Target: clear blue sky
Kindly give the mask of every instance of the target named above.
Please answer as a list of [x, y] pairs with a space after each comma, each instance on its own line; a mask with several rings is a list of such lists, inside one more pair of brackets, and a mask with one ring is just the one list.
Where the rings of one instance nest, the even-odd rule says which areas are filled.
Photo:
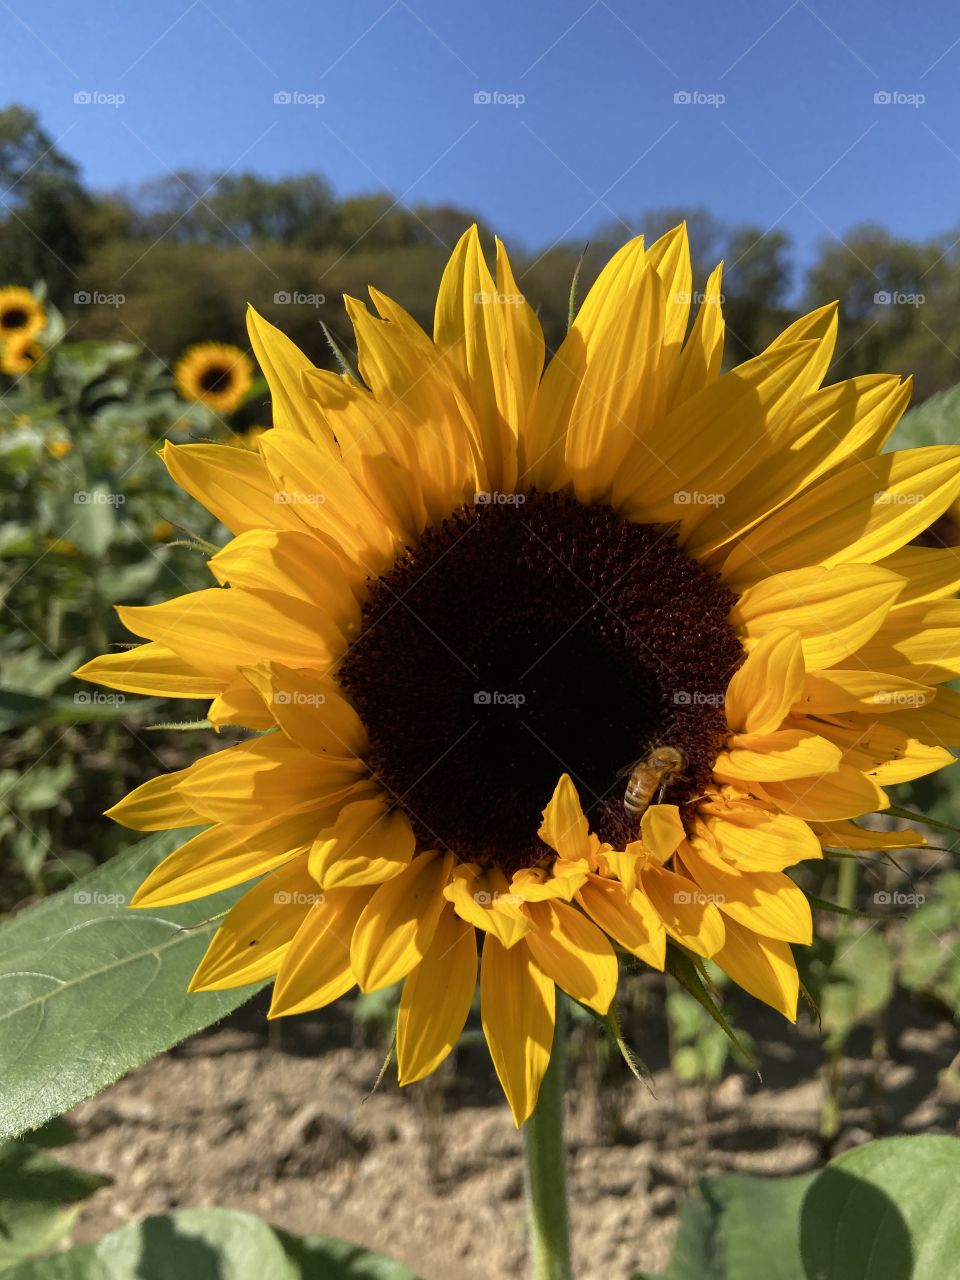
[[[746, 0], [650, 4], [613, 0], [493, 0], [469, 5], [442, 0], [269, 0], [81, 0], [44, 0], [15, 8], [0, 0], [5, 99], [31, 105], [94, 187], [131, 185], [175, 168], [252, 169], [270, 177], [319, 170], [340, 194], [385, 187], [404, 201], [452, 201], [475, 209], [508, 240], [539, 247], [564, 236], [580, 240], [615, 215], [634, 223], [648, 207], [705, 205], [724, 220], [780, 226], [794, 236], [804, 258], [820, 237], [839, 237], [860, 219], [878, 219], [898, 233], [921, 236], [960, 224], [960, 11], [946, 0], [846, 0]], [[125, 94], [123, 106], [74, 105], [74, 93]], [[274, 104], [275, 93], [325, 95], [323, 106]], [[474, 103], [478, 92], [524, 96], [522, 104]], [[721, 105], [674, 102], [682, 92], [725, 96]], [[873, 101], [881, 93], [925, 96], [921, 106]]]

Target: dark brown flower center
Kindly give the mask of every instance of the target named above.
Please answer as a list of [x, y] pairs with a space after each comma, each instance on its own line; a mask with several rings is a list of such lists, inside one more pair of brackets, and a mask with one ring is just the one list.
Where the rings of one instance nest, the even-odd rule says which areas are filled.
[[450, 848], [462, 858], [509, 870], [538, 861], [547, 852], [536, 836], [543, 811], [562, 772], [571, 774], [594, 832], [616, 844], [636, 837], [637, 823], [623, 808], [625, 779], [617, 774], [660, 743], [678, 747], [687, 763], [684, 776], [669, 783], [664, 798], [678, 804], [700, 794], [725, 734], [723, 693], [744, 652], [727, 618], [734, 598], [662, 528], [628, 523], [607, 506], [583, 506], [568, 495], [533, 492], [463, 508], [432, 529], [371, 586], [360, 633], [337, 673], [368, 730], [374, 772], [411, 819], [423, 844]]
[[14, 306], [7, 308], [0, 313], [0, 325], [3, 329], [12, 331], [22, 329], [28, 324], [29, 318], [27, 311], [23, 307]]
[[228, 390], [233, 378], [233, 369], [229, 366], [221, 366], [211, 365], [201, 373], [198, 381], [203, 393], [213, 393]]

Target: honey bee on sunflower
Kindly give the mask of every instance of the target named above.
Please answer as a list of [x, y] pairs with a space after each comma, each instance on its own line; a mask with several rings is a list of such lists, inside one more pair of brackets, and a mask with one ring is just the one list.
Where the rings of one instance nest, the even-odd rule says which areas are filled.
[[284, 335], [250, 312], [250, 340], [270, 387], [274, 424], [251, 451], [210, 444], [166, 445], [172, 477], [227, 526], [233, 537], [209, 562], [217, 586], [152, 606], [119, 609], [141, 646], [91, 660], [77, 674], [127, 692], [210, 700], [210, 722], [255, 731], [255, 736], [142, 785], [108, 812], [138, 831], [199, 824], [205, 828], [148, 875], [134, 902], [154, 909], [259, 878], [220, 926], [191, 984], [204, 991], [275, 979], [271, 1017], [293, 1014], [402, 981], [396, 1040], [401, 1085], [432, 1073], [459, 1039], [479, 977], [482, 1029], [517, 1124], [529, 1117], [552, 1052], [557, 988], [603, 1015], [616, 995], [619, 951], [663, 970], [669, 946], [714, 962], [745, 990], [794, 1020], [799, 986], [793, 950], [812, 941], [811, 905], [787, 870], [830, 849], [878, 850], [921, 843], [916, 832], [873, 832], [853, 821], [889, 806], [884, 788], [948, 766], [960, 734], [960, 695], [945, 685], [960, 674], [960, 562], [955, 549], [917, 546], [916, 538], [960, 497], [960, 447], [880, 452], [910, 398], [909, 383], [883, 373], [823, 387], [838, 331], [834, 305], [797, 319], [758, 356], [724, 373], [720, 267], [710, 277], [691, 327], [692, 270], [683, 225], [648, 246], [634, 238], [602, 270], [557, 352], [546, 362], [543, 333], [499, 242], [492, 276], [474, 227], [461, 238], [442, 277], [432, 338], [398, 304], [371, 288], [374, 311], [348, 297], [362, 381], [315, 368]]
[[252, 385], [253, 367], [249, 357], [237, 347], [220, 343], [201, 343], [188, 348], [174, 367], [174, 376], [179, 392], [184, 399], [199, 402], [218, 413], [231, 414], [242, 406]]

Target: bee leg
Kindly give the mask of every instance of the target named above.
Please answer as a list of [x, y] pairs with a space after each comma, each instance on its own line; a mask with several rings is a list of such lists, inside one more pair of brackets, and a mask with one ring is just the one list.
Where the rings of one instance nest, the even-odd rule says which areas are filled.
[[668, 784], [665, 782], [661, 784], [661, 785], [658, 791], [657, 798], [657, 802], [658, 804], [662, 803]]

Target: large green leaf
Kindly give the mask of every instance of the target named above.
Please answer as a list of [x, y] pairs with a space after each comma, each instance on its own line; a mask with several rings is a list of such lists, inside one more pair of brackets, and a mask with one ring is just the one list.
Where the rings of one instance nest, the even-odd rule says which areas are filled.
[[211, 1208], [179, 1210], [124, 1227], [94, 1244], [83, 1245], [44, 1260], [25, 1263], [4, 1273], [4, 1280], [417, 1280], [405, 1266], [346, 1242], [319, 1237], [296, 1238], [275, 1230], [254, 1216], [237, 1211]]
[[960, 383], [930, 397], [921, 404], [909, 410], [899, 422], [886, 447], [886, 451], [935, 445], [956, 445], [960, 428]]
[[108, 1177], [68, 1167], [33, 1144], [15, 1140], [0, 1145], [0, 1271], [37, 1254], [45, 1252], [62, 1240], [72, 1227], [80, 1201], [111, 1181]]
[[0, 927], [0, 1138], [28, 1131], [109, 1085], [127, 1071], [223, 1017], [251, 996], [256, 988], [189, 995], [185, 988], [222, 914], [238, 896], [238, 889], [170, 909], [131, 910], [125, 905], [144, 876], [190, 832], [166, 832], [151, 836], [76, 882], [71, 888], [21, 912]]
[[801, 1202], [814, 1175], [768, 1178], [732, 1173], [700, 1178], [695, 1196], [684, 1206], [674, 1255], [664, 1280], [806, 1280], [800, 1255], [797, 1225]]
[[814, 1182], [803, 1203], [801, 1217], [801, 1249], [808, 1280], [944, 1280], [957, 1275], [960, 1262], [960, 1217], [957, 1213], [957, 1190], [960, 1185], [960, 1140], [944, 1136], [924, 1135], [878, 1140], [849, 1151], [833, 1160]]

